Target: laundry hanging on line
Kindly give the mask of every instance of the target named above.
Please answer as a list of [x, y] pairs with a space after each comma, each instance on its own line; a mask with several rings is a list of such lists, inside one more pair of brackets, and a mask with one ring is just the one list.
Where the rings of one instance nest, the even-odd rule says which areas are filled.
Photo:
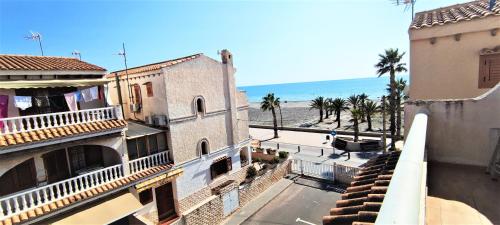
[[32, 97], [30, 96], [14, 96], [14, 99], [15, 107], [20, 108], [22, 110], [26, 110], [28, 108], [32, 107]]
[[71, 110], [69, 111], [76, 111], [78, 110], [77, 99], [77, 95], [74, 92], [70, 93], [64, 94], [65, 99], [69, 109]]
[[[9, 96], [7, 95], [0, 95], [0, 119], [3, 118], [7, 118], [8, 116], [8, 104]], [[0, 128], [3, 128], [4, 126], [4, 125], [3, 121], [0, 121]]]

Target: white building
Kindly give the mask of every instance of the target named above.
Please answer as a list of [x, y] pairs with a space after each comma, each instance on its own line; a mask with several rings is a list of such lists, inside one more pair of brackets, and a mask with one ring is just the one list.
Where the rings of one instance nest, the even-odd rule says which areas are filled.
[[[144, 216], [155, 222], [185, 216], [217, 194], [215, 190], [228, 186], [237, 187], [247, 173], [242, 168], [248, 165], [250, 155], [248, 121], [248, 104], [245, 93], [236, 89], [232, 56], [227, 50], [222, 50], [222, 63], [201, 54], [145, 65], [111, 73], [106, 76], [110, 79], [109, 88], [112, 102], [116, 104], [120, 102], [117, 89], [121, 91], [125, 119], [136, 123], [164, 130], [170, 155], [177, 168], [182, 168], [183, 174], [166, 184], [171, 192], [171, 196], [155, 196], [156, 206], [144, 211]], [[136, 138], [129, 136], [127, 142], [129, 154], [149, 142], [145, 137]], [[156, 219], [154, 215], [160, 215]], [[119, 81], [117, 86], [117, 76]]]

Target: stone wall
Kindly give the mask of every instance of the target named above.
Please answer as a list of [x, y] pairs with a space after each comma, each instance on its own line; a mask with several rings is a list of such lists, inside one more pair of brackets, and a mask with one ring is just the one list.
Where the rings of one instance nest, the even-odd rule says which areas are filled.
[[239, 192], [240, 203], [240, 207], [245, 205], [265, 190], [288, 174], [290, 170], [291, 161], [288, 160], [277, 166], [275, 169], [269, 171], [263, 175], [254, 180], [250, 183], [245, 185]]
[[207, 199], [207, 200], [191, 211], [187, 212], [187, 214], [183, 216], [183, 224], [194, 225], [207, 225], [218, 224], [222, 222], [223, 218], [223, 205], [221, 195], [216, 195]]

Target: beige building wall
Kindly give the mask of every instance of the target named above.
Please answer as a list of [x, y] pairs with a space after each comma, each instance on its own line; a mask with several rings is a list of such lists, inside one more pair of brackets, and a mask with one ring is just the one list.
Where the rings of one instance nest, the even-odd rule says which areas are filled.
[[[410, 101], [405, 104], [405, 120], [405, 126], [411, 129], [411, 125], [415, 114], [421, 110], [428, 110], [429, 114], [429, 120], [427, 130], [427, 142], [426, 144], [428, 160], [433, 161], [482, 166], [487, 166], [493, 154], [493, 150], [500, 136], [500, 83], [495, 87], [480, 97], [455, 100], [440, 100]], [[406, 134], [410, 129], [405, 129]]]
[[[490, 89], [478, 89], [479, 65], [479, 61], [480, 51], [484, 48], [493, 48], [500, 45], [500, 32], [493, 37], [491, 30], [500, 28], [500, 17], [496, 16], [492, 16], [486, 18], [461, 22], [453, 24], [449, 23], [441, 26], [437, 25], [432, 27], [419, 29], [420, 30], [410, 29], [410, 91], [410, 99], [446, 99], [469, 98], [479, 96]], [[431, 45], [431, 40], [436, 41]], [[461, 35], [458, 37], [454, 36], [457, 34]], [[455, 38], [459, 38], [458, 42]]]

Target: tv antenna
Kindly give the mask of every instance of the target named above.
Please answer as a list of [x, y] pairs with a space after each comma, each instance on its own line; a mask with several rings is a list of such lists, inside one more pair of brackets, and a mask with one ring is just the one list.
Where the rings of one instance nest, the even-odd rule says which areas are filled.
[[411, 8], [412, 20], [414, 19], [414, 8], [416, 1], [417, 0], [391, 0], [393, 1], [395, 5], [400, 6], [398, 5], [403, 5], [405, 6], [405, 10], [409, 10], [407, 9]]
[[[133, 99], [132, 100], [131, 91], [131, 87], [129, 83], [128, 68], [127, 63], [126, 52], [124, 43], [122, 43], [122, 51], [118, 52], [119, 57], [120, 56], [123, 56], [124, 59], [125, 71], [127, 81], [127, 85], [128, 95], [130, 103], [128, 104], [131, 104]], [[118, 76], [118, 74], [115, 75]]]
[[30, 31], [30, 35], [29, 36], [25, 36], [25, 39], [28, 40], [38, 40], [41, 53], [42, 57], [44, 55], [41, 41], [42, 38], [40, 33], [36, 32]]
[[79, 51], [75, 50], [71, 53], [71, 54], [75, 56], [79, 56], [78, 57], [81, 62], [81, 53]]

